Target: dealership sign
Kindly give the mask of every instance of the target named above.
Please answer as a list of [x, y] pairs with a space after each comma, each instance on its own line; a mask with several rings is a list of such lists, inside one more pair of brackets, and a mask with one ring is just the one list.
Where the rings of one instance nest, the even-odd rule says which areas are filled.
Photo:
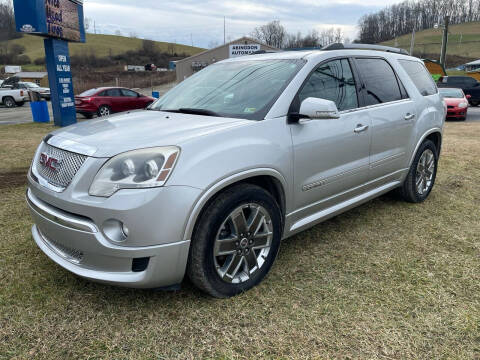
[[83, 1], [77, 0], [22, 0], [14, 2], [14, 6], [16, 25], [16, 30], [19, 32], [51, 37], [64, 40], [78, 42], [85, 42], [85, 35], [83, 9]]
[[14, 7], [16, 28], [18, 32], [41, 36], [45, 37], [44, 41], [46, 64], [49, 80], [54, 121], [56, 126], [66, 126], [76, 123], [76, 112], [74, 98], [73, 81], [70, 66], [70, 59], [68, 42], [86, 42], [83, 9], [83, 0], [14, 0]]
[[242, 56], [249, 55], [258, 51], [261, 49], [259, 44], [231, 44], [229, 47], [229, 56], [230, 58]]

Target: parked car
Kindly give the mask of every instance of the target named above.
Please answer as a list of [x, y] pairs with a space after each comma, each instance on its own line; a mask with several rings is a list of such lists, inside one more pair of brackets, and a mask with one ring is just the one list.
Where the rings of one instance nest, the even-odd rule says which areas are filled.
[[17, 89], [24, 89], [24, 90], [36, 92], [40, 97], [40, 98], [44, 99], [48, 101], [51, 99], [51, 95], [50, 88], [41, 87], [37, 84], [32, 82], [18, 82], [14, 88]]
[[0, 88], [0, 103], [9, 108], [12, 108], [16, 106], [23, 106], [25, 102], [29, 100], [28, 94], [26, 90], [13, 89], [9, 87], [4, 88]]
[[470, 95], [465, 95], [461, 89], [449, 88], [440, 88], [439, 91], [445, 102], [447, 106], [447, 119], [466, 120], [468, 109], [469, 104], [468, 100], [470, 97]]
[[131, 89], [112, 87], [103, 87], [88, 90], [75, 97], [76, 112], [81, 114], [90, 119], [96, 114], [99, 116], [107, 116], [113, 113], [121, 112], [138, 109], [143, 109], [155, 101], [154, 98], [141, 94]]
[[480, 103], [480, 82], [473, 78], [468, 76], [445, 76], [440, 78], [437, 84], [439, 88], [443, 87], [450, 88], [461, 88], [465, 95], [470, 95], [469, 102], [471, 106], [477, 107]]
[[434, 186], [441, 146], [446, 107], [429, 73], [419, 59], [398, 53], [366, 50], [341, 50], [295, 51], [232, 58], [211, 65], [180, 83], [146, 110], [123, 114], [100, 121], [81, 123], [50, 133], [39, 146], [30, 169], [27, 198], [35, 223], [32, 229], [33, 238], [42, 251], [58, 264], [79, 276], [99, 282], [137, 288], [177, 287], [186, 273], [197, 287], [215, 297], [229, 297], [250, 289], [261, 281], [270, 270], [279, 249], [280, 241], [389, 191], [396, 189], [406, 202], [424, 202]]

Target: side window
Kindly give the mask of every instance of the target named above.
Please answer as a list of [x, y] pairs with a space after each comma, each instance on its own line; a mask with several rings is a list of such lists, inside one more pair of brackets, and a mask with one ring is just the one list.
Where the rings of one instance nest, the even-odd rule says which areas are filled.
[[100, 92], [97, 96], [103, 97], [108, 96], [107, 93], [107, 91], [102, 91], [104, 92]]
[[122, 91], [123, 96], [130, 97], [138, 97], [138, 94], [135, 92], [131, 90], [125, 89], [121, 89], [121, 93]]
[[384, 59], [372, 58], [357, 58], [356, 61], [362, 78], [365, 84], [366, 90], [364, 91], [366, 95], [365, 100], [367, 106], [401, 100], [403, 98], [396, 75], [388, 62]]
[[305, 99], [309, 97], [321, 98], [335, 102], [339, 111], [353, 109], [358, 107], [358, 102], [354, 77], [348, 59], [342, 59], [340, 60], [334, 60], [321, 65], [313, 72], [298, 95], [300, 104]]
[[110, 90], [106, 90], [106, 96], [113, 97], [118, 97], [122, 96], [122, 95], [119, 89], [108, 89]]
[[[432, 77], [423, 64], [419, 62], [407, 60], [399, 60], [399, 62], [404, 69], [407, 73], [414, 84], [422, 95], [425, 96], [436, 94], [438, 90], [434, 82]], [[447, 82], [450, 83], [450, 77]]]

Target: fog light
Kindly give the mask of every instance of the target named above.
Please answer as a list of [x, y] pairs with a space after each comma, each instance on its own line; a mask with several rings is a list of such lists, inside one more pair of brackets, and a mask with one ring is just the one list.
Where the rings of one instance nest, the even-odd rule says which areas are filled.
[[123, 223], [122, 224], [122, 231], [126, 238], [127, 237], [129, 236], [129, 230], [127, 226]]
[[108, 239], [114, 242], [122, 242], [126, 240], [129, 234], [129, 230], [127, 226], [120, 221], [113, 219], [109, 219], [104, 222], [102, 228], [104, 233]]

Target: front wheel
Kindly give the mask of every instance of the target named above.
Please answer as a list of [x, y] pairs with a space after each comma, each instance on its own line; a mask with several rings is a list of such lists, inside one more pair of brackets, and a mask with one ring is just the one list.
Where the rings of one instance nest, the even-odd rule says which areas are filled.
[[438, 160], [438, 153], [435, 145], [431, 140], [427, 140], [422, 143], [415, 156], [406, 179], [400, 189], [400, 193], [405, 201], [415, 203], [423, 202], [428, 196], [433, 188], [436, 176]]
[[247, 184], [239, 184], [223, 192], [210, 204], [201, 217], [194, 233], [190, 250], [187, 272], [193, 284], [210, 295], [219, 298], [224, 298], [233, 296], [248, 290], [261, 282], [269, 271], [276, 257], [279, 248], [281, 237], [281, 212], [275, 200], [267, 191], [255, 185]]

